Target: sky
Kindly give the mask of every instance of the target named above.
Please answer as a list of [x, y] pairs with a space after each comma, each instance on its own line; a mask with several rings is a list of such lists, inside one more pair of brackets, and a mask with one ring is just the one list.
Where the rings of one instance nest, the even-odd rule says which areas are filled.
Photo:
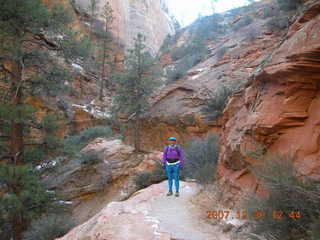
[[[195, 20], [196, 20], [200, 13], [203, 16], [212, 14], [212, 9], [211, 0], [169, 0], [169, 7], [171, 14], [175, 16], [182, 26], [186, 26], [190, 24]], [[219, 0], [215, 5], [215, 12], [220, 13], [234, 8], [243, 6], [248, 4], [248, 0]]]

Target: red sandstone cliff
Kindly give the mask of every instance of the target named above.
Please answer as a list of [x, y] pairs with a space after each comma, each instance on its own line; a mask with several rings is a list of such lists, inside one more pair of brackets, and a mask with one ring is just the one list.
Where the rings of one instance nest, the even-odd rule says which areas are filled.
[[240, 193], [247, 190], [260, 191], [254, 176], [247, 169], [254, 161], [248, 154], [258, 150], [258, 146], [263, 146], [275, 155], [293, 157], [295, 166], [301, 174], [312, 175], [320, 169], [319, 156], [320, 152], [319, 145], [320, 134], [319, 121], [320, 117], [318, 109], [320, 105], [319, 81], [320, 77], [320, 1], [309, 0], [305, 5], [302, 13], [295, 20], [281, 44], [273, 52], [271, 56], [261, 69], [252, 76], [253, 79], [249, 86], [232, 97], [225, 111], [221, 134], [222, 145], [222, 152], [220, 157], [219, 174], [225, 189], [224, 200], [229, 204], [238, 198]]
[[[61, 125], [66, 125], [61, 128], [61, 135], [66, 135], [72, 132], [77, 132], [86, 128], [99, 124], [99, 119], [105, 119], [111, 103], [111, 94], [110, 89], [105, 89], [103, 101], [99, 99], [100, 84], [99, 79], [100, 75], [99, 71], [87, 71], [88, 67], [79, 65], [79, 63], [72, 63], [70, 67], [76, 72], [76, 76], [71, 86], [72, 90], [70, 93], [58, 96], [47, 100], [45, 95], [42, 99], [28, 99], [39, 111], [38, 116], [40, 117], [47, 113], [56, 113], [61, 121]], [[166, 36], [174, 33], [173, 24], [167, 9], [167, 2], [162, 0], [143, 0], [139, 1], [119, 0], [109, 0], [112, 8], [114, 20], [110, 28], [113, 35], [112, 50], [115, 63], [119, 69], [123, 65], [125, 48], [131, 47], [133, 39], [139, 32], [146, 35], [146, 44], [150, 52], [155, 55], [159, 49]], [[71, 27], [80, 34], [85, 35], [89, 35], [92, 21], [90, 6], [90, 0], [59, 0], [59, 2], [69, 9], [75, 20]], [[103, 0], [96, 0], [97, 4], [97, 8], [94, 19], [94, 28], [102, 31], [105, 27], [105, 19], [102, 12], [107, 1]], [[58, 1], [44, 0], [46, 4], [53, 4]], [[97, 42], [101, 41], [98, 36], [93, 35], [93, 40]], [[41, 107], [38, 103], [41, 102]]]
[[[219, 22], [225, 31], [221, 33], [215, 33], [215, 27], [208, 24], [207, 29], [208, 33], [213, 31], [214, 39], [207, 42], [210, 53], [198, 64], [188, 71], [187, 76], [169, 84], [160, 89], [153, 97], [153, 105], [151, 112], [143, 123], [143, 146], [148, 149], [159, 148], [169, 135], [176, 135], [181, 142], [185, 143], [193, 137], [203, 137], [214, 132], [219, 132], [222, 126], [221, 119], [213, 120], [210, 115], [205, 116], [201, 110], [207, 103], [210, 98], [210, 92], [219, 92], [223, 87], [234, 88], [240, 88], [246, 85], [250, 77], [258, 66], [263, 63], [268, 56], [274, 52], [286, 31], [286, 29], [275, 31], [270, 31], [268, 27], [268, 22], [277, 15], [266, 16], [265, 12], [274, 11], [276, 2], [269, 1], [262, 1], [251, 6], [238, 9], [225, 13], [220, 16]], [[175, 66], [179, 65], [180, 60], [174, 61], [170, 58], [170, 54], [179, 46], [190, 41], [192, 25], [181, 33], [176, 43], [162, 58], [165, 69], [169, 69]], [[248, 17], [251, 21], [247, 24], [239, 24], [239, 27], [235, 27], [238, 23], [247, 21]], [[287, 13], [281, 13], [285, 18]], [[221, 54], [222, 50], [226, 53]]]

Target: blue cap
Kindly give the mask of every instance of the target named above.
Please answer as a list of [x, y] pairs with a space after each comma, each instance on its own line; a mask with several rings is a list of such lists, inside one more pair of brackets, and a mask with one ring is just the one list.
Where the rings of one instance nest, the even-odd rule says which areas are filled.
[[174, 137], [171, 137], [167, 140], [171, 141], [175, 141], [178, 140]]

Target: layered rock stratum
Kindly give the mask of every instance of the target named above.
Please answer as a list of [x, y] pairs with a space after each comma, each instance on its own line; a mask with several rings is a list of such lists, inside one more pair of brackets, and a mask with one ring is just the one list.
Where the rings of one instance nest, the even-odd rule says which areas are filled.
[[[154, 55], [156, 54], [161, 46], [163, 41], [168, 34], [174, 34], [174, 28], [172, 19], [170, 18], [167, 1], [163, 0], [109, 0], [110, 4], [113, 10], [114, 19], [111, 27], [110, 27], [113, 34], [118, 40], [122, 44], [126, 47], [132, 47], [134, 40], [138, 33], [144, 34], [146, 37], [146, 44], [149, 51]], [[90, 9], [90, 0], [74, 0], [73, 2], [76, 10], [81, 14], [86, 15], [92, 15]], [[94, 24], [103, 26], [105, 21], [103, 11], [106, 1], [97, 0], [96, 23]]]
[[[153, 96], [153, 107], [150, 114], [143, 124], [144, 146], [148, 149], [157, 148], [170, 135], [176, 135], [183, 144], [194, 137], [202, 138], [213, 133], [221, 133], [221, 151], [218, 173], [224, 194], [224, 203], [233, 206], [241, 197], [242, 193], [247, 191], [264, 193], [255, 176], [250, 172], [249, 166], [259, 160], [251, 158], [252, 153], [267, 150], [275, 156], [291, 157], [300, 174], [314, 176], [319, 169], [319, 118], [317, 108], [319, 101], [319, 52], [320, 46], [319, 15], [320, 1], [308, 0], [296, 13], [280, 12], [281, 16], [289, 18], [289, 26], [280, 30], [273, 30], [268, 27], [269, 21], [279, 16], [260, 17], [269, 9], [275, 9], [276, 1], [263, 1], [238, 11], [238, 14], [223, 14], [224, 21], [231, 25], [249, 16], [255, 20], [238, 30], [233, 29], [217, 36], [215, 41], [207, 41], [211, 54], [188, 72], [187, 76], [164, 87]], [[223, 86], [233, 86], [240, 85], [239, 91], [233, 93], [221, 118], [212, 121], [209, 116], [205, 116], [202, 111], [210, 97], [209, 93], [220, 90]], [[179, 61], [173, 61], [168, 54], [162, 58], [165, 68], [177, 65]], [[177, 45], [187, 42], [191, 32], [187, 30], [178, 38]], [[224, 47], [227, 51], [223, 57], [219, 59], [219, 50]], [[248, 38], [256, 29], [255, 38]]]
[[196, 183], [181, 182], [181, 195], [178, 199], [174, 196], [167, 197], [165, 194], [167, 189], [167, 181], [151, 186], [135, 193], [132, 197], [125, 201], [117, 202], [112, 202], [105, 206], [100, 212], [84, 223], [73, 229], [63, 237], [56, 240], [140, 240], [224, 240], [229, 239], [228, 234], [223, 234], [220, 229], [209, 224], [206, 219], [199, 216], [207, 216], [206, 211], [200, 213], [197, 204], [193, 204], [190, 200], [202, 189]]
[[[112, 139], [97, 138], [86, 146], [82, 151], [84, 153], [94, 153], [99, 159], [101, 163], [93, 164], [82, 164], [77, 158], [64, 162], [55, 173], [48, 175], [44, 180], [48, 188], [59, 192], [63, 197], [72, 207], [74, 220], [78, 223], [85, 221], [101, 210], [107, 204], [112, 201], [118, 201], [126, 199], [139, 189], [134, 179], [142, 173], [151, 172], [155, 170], [162, 158], [162, 152], [139, 153], [141, 154], [134, 153], [133, 147], [125, 144], [119, 139]], [[158, 182], [162, 180], [161, 176], [153, 176], [153, 182]]]
[[[285, 30], [277, 31], [270, 31], [266, 23], [273, 17], [264, 17], [264, 13], [265, 9], [272, 11], [276, 3], [272, 1], [261, 1], [251, 6], [238, 9], [218, 15], [220, 26], [226, 30], [222, 33], [216, 32], [215, 27], [207, 23], [207, 32], [214, 31], [214, 40], [207, 41], [208, 48], [210, 53], [198, 64], [189, 70], [187, 75], [183, 78], [166, 85], [154, 94], [152, 101], [152, 106], [151, 111], [143, 123], [143, 146], [148, 149], [159, 148], [169, 135], [174, 135], [178, 137], [181, 143], [185, 143], [193, 137], [201, 138], [220, 131], [222, 126], [221, 119], [212, 119], [213, 113], [207, 115], [203, 114], [202, 109], [207, 105], [208, 101], [211, 97], [211, 93], [219, 92], [223, 87], [234, 88], [243, 88], [248, 82], [251, 76], [254, 72], [276, 49], [283, 37]], [[170, 53], [183, 44], [189, 44], [192, 28], [196, 28], [199, 22], [192, 25], [183, 30], [174, 46], [170, 46], [170, 51], [162, 57], [163, 65], [165, 69], [169, 69], [179, 65], [180, 59], [173, 61], [170, 57]], [[234, 25], [242, 21], [246, 21], [247, 17], [253, 21], [239, 28], [235, 28]], [[225, 50], [224, 56], [220, 53]]]
[[319, 156], [320, 152], [319, 145], [320, 134], [319, 121], [319, 93], [320, 63], [319, 59], [320, 53], [320, 1], [308, 1], [304, 6], [303, 12], [297, 17], [284, 38], [261, 69], [254, 74], [253, 79], [249, 86], [232, 97], [225, 111], [222, 131], [222, 150], [219, 167], [219, 173], [225, 186], [230, 186], [225, 189], [225, 202], [233, 204], [241, 196], [241, 192], [249, 190], [255, 192], [261, 189], [256, 179], [248, 169], [250, 165], [258, 160], [251, 158], [249, 153], [261, 151], [262, 147], [275, 155], [291, 159], [301, 175], [315, 176], [320, 168]]

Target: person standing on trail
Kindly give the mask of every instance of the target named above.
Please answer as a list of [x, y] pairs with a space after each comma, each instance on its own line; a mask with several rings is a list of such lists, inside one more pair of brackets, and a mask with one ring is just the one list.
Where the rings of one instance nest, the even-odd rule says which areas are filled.
[[184, 161], [185, 159], [183, 149], [182, 147], [176, 144], [177, 139], [174, 137], [170, 137], [168, 140], [169, 144], [170, 145], [166, 146], [164, 150], [162, 164], [166, 171], [168, 178], [168, 184], [169, 190], [167, 194], [167, 196], [171, 196], [173, 193], [172, 189], [173, 183], [173, 179], [175, 183], [175, 189], [176, 191], [175, 196], [178, 197], [179, 195], [179, 170], [184, 168]]

